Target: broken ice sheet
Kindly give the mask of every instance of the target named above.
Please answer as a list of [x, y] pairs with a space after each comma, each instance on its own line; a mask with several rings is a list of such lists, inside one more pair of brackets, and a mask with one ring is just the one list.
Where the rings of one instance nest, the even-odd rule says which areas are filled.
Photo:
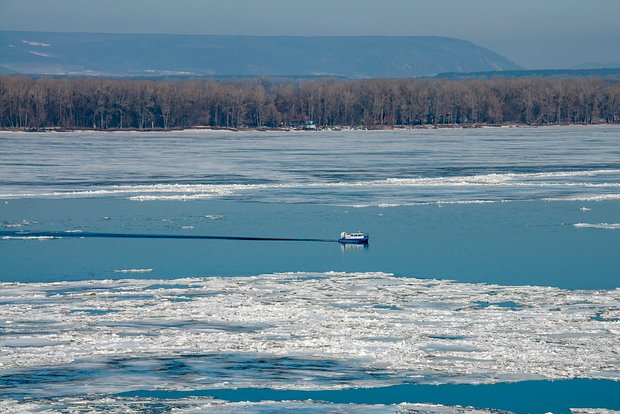
[[254, 414], [297, 411], [319, 413], [349, 413], [394, 414], [400, 413], [415, 414], [499, 414], [504, 412], [493, 410], [482, 410], [471, 407], [451, 406], [432, 404], [411, 404], [407, 403], [390, 405], [350, 404], [340, 404], [313, 400], [295, 401], [230, 402], [209, 398], [185, 398], [172, 400], [152, 398], [130, 398], [103, 396], [96, 395], [84, 398], [60, 398], [44, 401], [0, 401], [0, 410], [4, 413], [45, 412], [65, 412], [70, 409], [72, 413], [91, 413], [102, 412], [108, 414], [117, 414], [149, 412], [155, 408], [157, 412], [172, 412], [180, 414], [188, 413], [229, 413], [234, 412]]
[[[169, 280], [115, 280], [45, 283], [0, 283], [0, 384], [6, 389], [25, 394], [60, 395], [89, 392], [116, 392], [138, 389], [179, 389], [249, 387], [316, 390], [391, 385], [401, 383], [488, 383], [537, 379], [587, 378], [620, 379], [620, 290], [576, 291], [534, 286], [507, 286], [397, 277], [382, 273], [306, 273], [301, 272], [242, 277], [212, 277]], [[52, 373], [50, 382], [41, 372]]]

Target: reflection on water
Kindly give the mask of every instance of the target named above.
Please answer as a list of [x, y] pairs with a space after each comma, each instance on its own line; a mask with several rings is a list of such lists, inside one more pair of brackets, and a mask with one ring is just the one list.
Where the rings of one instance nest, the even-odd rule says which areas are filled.
[[342, 252], [358, 252], [366, 250], [368, 250], [369, 246], [368, 244], [356, 244], [344, 243], [340, 243], [340, 247]]
[[[88, 390], [110, 394], [135, 390], [156, 389], [173, 384], [175, 389], [209, 389], [226, 387], [229, 383], [238, 386], [269, 386], [275, 383], [302, 383], [306, 380], [329, 382], [331, 388], [346, 387], [352, 379], [361, 384], [371, 384], [375, 381], [385, 381], [389, 375], [379, 370], [361, 370], [358, 366], [342, 360], [320, 359], [305, 359], [292, 356], [275, 356], [245, 353], [210, 353], [205, 354], [185, 354], [170, 356], [155, 355], [133, 356], [113, 356], [106, 358], [85, 358], [70, 364], [15, 370], [0, 374], [0, 388], [5, 396], [16, 399], [61, 396], [73, 396], [83, 394]], [[24, 346], [45, 346], [45, 344], [29, 344]]]

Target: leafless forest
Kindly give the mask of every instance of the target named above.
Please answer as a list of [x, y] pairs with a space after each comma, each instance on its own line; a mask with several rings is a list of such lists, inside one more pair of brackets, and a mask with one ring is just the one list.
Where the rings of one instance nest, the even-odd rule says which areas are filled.
[[377, 79], [345, 81], [316, 79], [308, 80], [257, 79], [230, 81], [195, 79], [137, 80], [93, 78], [34, 78], [18, 76], [0, 76], [0, 127], [28, 129], [48, 128], [141, 129], [205, 126], [228, 128], [268, 128], [287, 127], [294, 121], [313, 121], [320, 126], [361, 126], [372, 128], [424, 125], [466, 125], [511, 123], [534, 124], [585, 123], [620, 123], [620, 81], [586, 78], [561, 79], [515, 78], [484, 80], [449, 80]]

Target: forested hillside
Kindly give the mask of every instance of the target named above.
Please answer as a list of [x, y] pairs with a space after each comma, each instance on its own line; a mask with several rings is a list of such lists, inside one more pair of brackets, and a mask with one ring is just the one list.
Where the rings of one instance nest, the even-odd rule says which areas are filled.
[[447, 124], [460, 125], [513, 123], [538, 124], [620, 122], [620, 82], [586, 78], [566, 79], [516, 78], [484, 80], [395, 80], [381, 79], [346, 81], [309, 80], [295, 81], [260, 79], [232, 82], [208, 80], [137, 80], [90, 78], [36, 78], [17, 76], [0, 76], [0, 128], [93, 128], [97, 129], [150, 128], [176, 128], [198, 126], [237, 128], [288, 127], [292, 121], [314, 121], [320, 126], [362, 126], [372, 128], [402, 125], [406, 126]]

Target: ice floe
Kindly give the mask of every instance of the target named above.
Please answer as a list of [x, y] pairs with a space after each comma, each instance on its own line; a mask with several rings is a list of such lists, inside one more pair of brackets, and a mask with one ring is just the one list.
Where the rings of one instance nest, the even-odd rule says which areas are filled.
[[148, 273], [153, 271], [153, 269], [151, 268], [142, 268], [138, 269], [118, 269], [112, 270], [116, 273]]
[[222, 215], [214, 215], [208, 214], [210, 215], [205, 215], [204, 217], [209, 220], [223, 220], [224, 218], [224, 216]]
[[395, 178], [361, 181], [331, 181], [299, 182], [289, 180], [256, 184], [252, 183], [157, 184], [99, 186], [52, 191], [48, 187], [38, 192], [7, 192], [0, 194], [0, 198], [22, 198], [41, 197], [45, 198], [78, 197], [124, 197], [136, 201], [186, 201], [233, 197], [246, 197], [257, 200], [268, 200], [272, 202], [294, 202], [307, 201], [342, 204], [358, 207], [377, 206], [387, 207], [439, 203], [456, 204], [501, 202], [513, 200], [530, 200], [535, 199], [571, 201], [595, 201], [616, 200], [620, 197], [618, 193], [620, 170], [603, 170], [563, 171], [540, 173], [510, 173], [478, 174], [467, 176], [456, 176]]
[[620, 194], [614, 193], [608, 194], [587, 195], [579, 196], [570, 196], [550, 198], [544, 199], [547, 201], [578, 201], [587, 202], [589, 201], [594, 202], [601, 201], [620, 200]]
[[49, 236], [2, 236], [1, 240], [38, 240], [42, 241], [47, 240], [59, 239], [61, 237]]
[[577, 228], [589, 228], [604, 229], [613, 230], [620, 229], [620, 223], [577, 223], [573, 225], [573, 226]]
[[[412, 404], [408, 403], [388, 405], [350, 404], [342, 404], [311, 400], [301, 401], [230, 402], [209, 398], [186, 398], [172, 399], [114, 397], [93, 395], [85, 398], [61, 398], [39, 401], [0, 400], [0, 411], [6, 414], [13, 414], [31, 412], [41, 412], [45, 413], [58, 412], [123, 414], [132, 413], [153, 412], [153, 407], [157, 407], [157, 412], [171, 412], [179, 414], [210, 413], [247, 413], [251, 414], [283, 412], [344, 413], [392, 414], [404, 413], [413, 414], [496, 414], [500, 411], [476, 409], [472, 407], [452, 406], [429, 404]], [[613, 412], [611, 411], [579, 411], [579, 413], [593, 413], [600, 414]]]
[[[53, 385], [13, 381], [22, 393], [59, 392], [93, 391], [117, 392], [140, 388], [184, 388], [260, 387], [315, 390], [388, 385], [409, 382], [437, 384], [454, 383], [490, 383], [522, 380], [579, 378], [620, 379], [620, 290], [572, 291], [549, 287], [492, 285], [397, 277], [382, 273], [272, 273], [253, 277], [214, 277], [168, 280], [114, 280], [44, 283], [0, 283], [0, 328], [4, 333], [0, 342], [0, 367], [5, 377], [38, 378], [37, 371], [55, 372]], [[127, 373], [117, 367], [130, 367]]]
[[51, 45], [52, 44], [42, 42], [26, 40], [22, 40], [22, 43], [26, 44], [30, 46], [45, 47], [50, 47]]
[[33, 55], [41, 57], [52, 57], [52, 55], [47, 53], [44, 53], [36, 51], [29, 51], [31, 50], [27, 51], [27, 52]]

